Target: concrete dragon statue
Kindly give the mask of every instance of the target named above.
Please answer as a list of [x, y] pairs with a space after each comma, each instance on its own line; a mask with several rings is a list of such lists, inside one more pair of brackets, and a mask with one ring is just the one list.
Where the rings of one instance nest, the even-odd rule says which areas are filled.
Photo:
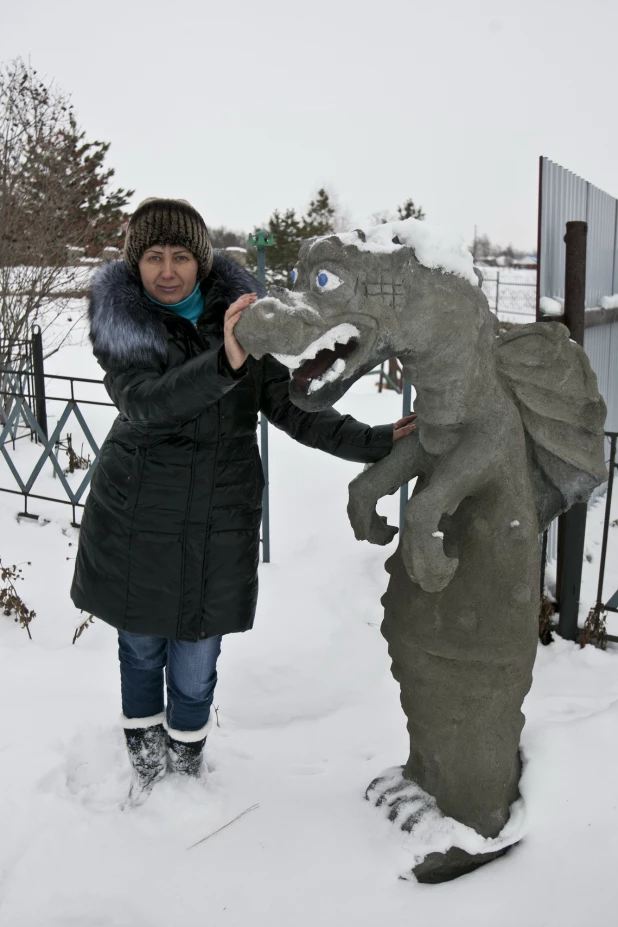
[[[378, 499], [416, 478], [398, 548], [386, 563], [390, 579], [383, 601], [385, 616], [382, 625], [408, 724], [411, 751], [404, 767], [372, 782], [366, 796], [389, 809], [389, 817], [410, 831], [418, 817], [420, 788], [442, 812], [487, 837], [499, 835], [519, 794], [522, 703], [530, 685], [537, 644], [540, 575], [539, 534], [558, 513], [583, 500], [606, 478], [603, 449], [604, 403], [586, 355], [560, 323], [530, 323], [500, 334], [467, 251], [448, 245], [425, 224], [413, 219], [311, 240], [302, 245], [291, 291], [277, 287], [246, 311], [236, 329], [239, 340], [256, 358], [270, 352], [291, 369], [290, 396], [305, 410], [322, 409], [336, 402], [358, 378], [384, 360], [397, 355], [416, 393], [417, 432], [396, 442], [390, 455], [361, 473], [350, 485], [349, 516], [356, 538], [384, 546], [398, 531], [375, 512]], [[456, 878], [505, 851], [471, 854], [455, 846], [443, 853], [431, 853], [413, 869], [418, 880], [436, 882]]]

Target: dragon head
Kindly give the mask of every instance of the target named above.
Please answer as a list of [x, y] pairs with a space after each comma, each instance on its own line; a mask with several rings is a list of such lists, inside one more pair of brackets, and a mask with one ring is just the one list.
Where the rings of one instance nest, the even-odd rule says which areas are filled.
[[257, 359], [269, 352], [291, 370], [290, 395], [295, 404], [308, 411], [326, 408], [339, 400], [355, 381], [383, 361], [407, 350], [431, 350], [433, 339], [441, 337], [435, 323], [435, 304], [446, 284], [435, 280], [451, 278], [470, 290], [470, 276], [478, 288], [469, 254], [468, 280], [437, 266], [439, 273], [419, 261], [409, 233], [425, 225], [412, 219], [383, 225], [364, 233], [360, 230], [308, 240], [301, 247], [297, 265], [292, 274], [293, 288], [272, 287], [268, 295], [245, 310], [235, 330], [240, 343]]

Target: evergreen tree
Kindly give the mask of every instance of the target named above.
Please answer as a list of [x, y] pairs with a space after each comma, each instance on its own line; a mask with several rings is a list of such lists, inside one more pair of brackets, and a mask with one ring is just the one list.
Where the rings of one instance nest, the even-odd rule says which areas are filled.
[[90, 257], [98, 256], [105, 247], [120, 247], [127, 217], [123, 211], [133, 191], [109, 188], [115, 171], [103, 165], [110, 145], [99, 141], [88, 142], [78, 127], [74, 111], [68, 97], [51, 83], [40, 79], [35, 71], [18, 59], [0, 71], [0, 207], [3, 231], [0, 247], [0, 265], [53, 263], [67, 260], [67, 248]]
[[110, 145], [98, 141], [88, 142], [80, 130], [69, 97], [19, 58], [0, 69], [0, 365], [11, 359], [20, 342], [28, 337], [33, 321], [39, 324], [44, 336], [47, 355], [54, 352], [70, 336], [70, 328], [55, 324], [67, 307], [72, 295], [81, 295], [84, 288], [83, 270], [75, 259], [85, 256], [97, 256], [107, 247], [120, 246], [126, 219], [124, 209], [133, 191], [109, 188], [114, 172], [103, 164]]
[[410, 218], [414, 218], [421, 221], [426, 218], [426, 214], [421, 206], [417, 207], [412, 199], [410, 198], [397, 207], [397, 215], [395, 216], [387, 210], [383, 210], [379, 212], [374, 213], [372, 217], [374, 224], [385, 224], [393, 221], [404, 220]]
[[301, 219], [301, 234], [303, 239], [320, 236], [334, 231], [334, 224], [336, 209], [331, 205], [329, 195], [322, 187], [318, 192], [316, 198], [311, 201], [306, 216]]
[[20, 208], [23, 214], [22, 242], [27, 249], [27, 260], [56, 263], [70, 258], [71, 250], [88, 257], [97, 257], [107, 248], [121, 248], [127, 219], [124, 209], [133, 191], [108, 189], [115, 172], [112, 168], [105, 168], [104, 163], [110, 145], [99, 141], [87, 142], [84, 131], [79, 131], [74, 115], [69, 113], [69, 128], [61, 128], [42, 143], [28, 146], [25, 152], [19, 187]]
[[416, 207], [413, 200], [409, 198], [401, 205], [397, 206], [398, 219], [403, 220], [410, 218], [414, 218], [421, 221], [427, 218], [422, 206]]
[[[315, 198], [310, 203], [306, 215], [298, 217], [294, 209], [289, 209], [282, 213], [278, 210], [274, 211], [265, 228], [274, 237], [274, 245], [267, 249], [266, 262], [268, 283], [290, 287], [290, 274], [295, 265], [302, 242], [307, 239], [332, 232], [334, 228], [335, 209], [330, 202], [329, 194], [323, 189], [319, 189]], [[255, 251], [249, 257], [249, 265], [255, 269]]]

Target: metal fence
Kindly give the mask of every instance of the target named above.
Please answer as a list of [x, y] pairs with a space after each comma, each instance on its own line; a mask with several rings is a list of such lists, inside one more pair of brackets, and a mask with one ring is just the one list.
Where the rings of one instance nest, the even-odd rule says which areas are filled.
[[586, 267], [586, 307], [600, 306], [600, 299], [618, 293], [618, 200], [547, 158], [541, 156], [539, 174], [539, 214], [538, 247], [539, 277], [538, 297], [564, 298], [565, 256], [564, 231], [567, 221], [579, 220], [588, 222], [588, 233]]
[[[607, 313], [608, 319], [604, 324], [589, 324], [595, 320], [595, 314], [587, 314], [586, 320], [587, 324], [584, 333], [584, 348], [589, 358], [591, 365], [597, 376], [598, 388], [607, 405], [607, 415], [605, 425], [607, 432], [618, 432], [618, 319]], [[549, 527], [547, 542], [547, 561], [557, 560], [558, 544], [558, 524], [557, 520]], [[594, 490], [588, 503], [589, 507], [606, 492], [607, 484], [603, 484]], [[610, 458], [610, 439], [606, 436], [606, 451], [605, 458], [608, 465]]]
[[[0, 491], [23, 497], [23, 510], [18, 516], [36, 519], [40, 517], [30, 506], [31, 500], [72, 506], [72, 526], [79, 527], [77, 512], [84, 506], [86, 494], [100, 454], [100, 446], [95, 433], [102, 443], [117, 412], [104, 389], [103, 380], [45, 373], [40, 331], [36, 326], [31, 341], [21, 343], [18, 351], [12, 352], [13, 362], [0, 367], [0, 464], [3, 459], [7, 467], [0, 470]], [[268, 428], [266, 419], [262, 416], [260, 424], [260, 451], [263, 463], [265, 480], [262, 540], [264, 559], [269, 561], [269, 538]], [[88, 456], [76, 451], [75, 426], [79, 442], [82, 438], [86, 443]], [[100, 421], [93, 420], [94, 407], [108, 409], [109, 413]], [[38, 491], [38, 482], [41, 477], [45, 488], [53, 486], [54, 493]], [[29, 446], [20, 445], [20, 453], [16, 454], [17, 442], [25, 440]], [[74, 420], [72, 434], [66, 431], [72, 416]], [[86, 473], [74, 476], [75, 472], [83, 469]], [[107, 398], [93, 398], [97, 393]]]
[[[606, 501], [597, 593], [596, 601], [588, 621], [592, 620], [592, 630], [598, 634], [600, 618], [608, 612], [618, 613], [618, 588], [605, 597], [605, 576], [611, 516], [611, 505], [616, 471], [618, 467], [617, 447], [618, 443], [618, 432], [611, 432], [606, 435], [609, 440], [609, 455], [608, 468], [609, 476]], [[601, 632], [601, 637], [597, 636], [597, 641], [603, 645], [606, 640], [618, 643], [618, 636], [609, 634], [604, 627]]]
[[536, 318], [536, 299], [537, 279], [536, 270], [520, 270], [479, 267], [483, 280], [482, 289], [487, 298], [490, 310], [494, 312], [501, 321], [523, 324], [534, 322]]
[[586, 326], [584, 332], [584, 348], [590, 360], [591, 365], [597, 376], [599, 389], [605, 400], [607, 407], [606, 429], [610, 431], [618, 431], [618, 312], [612, 310], [586, 314]]
[[[584, 346], [597, 377], [598, 386], [607, 406], [606, 430], [618, 431], [618, 309], [596, 309], [604, 298], [618, 293], [618, 200], [547, 158], [541, 156], [539, 172], [538, 256], [537, 317], [541, 318], [539, 303], [542, 297], [564, 300], [565, 285], [566, 244], [564, 240], [566, 223], [570, 221], [585, 221], [588, 225], [585, 268], [585, 287]], [[558, 549], [558, 528], [556, 522], [549, 529], [547, 548], [548, 560], [556, 560]], [[591, 498], [589, 505], [607, 490], [605, 485], [597, 488]], [[605, 446], [609, 460], [609, 441]]]
[[[47, 395], [41, 391], [36, 371], [23, 370], [17, 375], [10, 365], [0, 368], [3, 386], [0, 392], [0, 402], [6, 409], [0, 436], [0, 455], [8, 467], [2, 477], [12, 485], [0, 485], [0, 491], [22, 496], [24, 509], [18, 514], [22, 517], [39, 518], [29, 508], [30, 499], [72, 506], [72, 525], [77, 526], [77, 508], [83, 506], [82, 500], [88, 487], [98, 460], [99, 446], [85, 417], [82, 406], [111, 407], [110, 401], [76, 397], [76, 390], [86, 383], [101, 388], [102, 380], [48, 374], [41, 378], [41, 382], [51, 381], [55, 388], [67, 386], [68, 396]], [[64, 431], [72, 415], [93, 456], [75, 453], [71, 435]], [[37, 482], [42, 475], [58, 479], [54, 495], [38, 490]], [[53, 416], [56, 424], [48, 435], [48, 404], [60, 403], [59, 413]], [[22, 445], [19, 456], [15, 455], [16, 441], [30, 439], [29, 454]], [[76, 485], [68, 475], [85, 468], [85, 473]], [[24, 387], [33, 380], [36, 384], [33, 392]], [[64, 466], [59, 456], [65, 452], [68, 466]], [[43, 487], [50, 486], [46, 480]]]

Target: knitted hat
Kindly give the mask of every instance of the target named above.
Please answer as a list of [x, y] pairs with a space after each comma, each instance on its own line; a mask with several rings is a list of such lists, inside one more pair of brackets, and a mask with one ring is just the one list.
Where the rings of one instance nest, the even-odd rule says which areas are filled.
[[124, 248], [124, 259], [131, 272], [139, 276], [139, 260], [147, 249], [155, 245], [173, 245], [185, 247], [192, 252], [198, 263], [198, 280], [204, 280], [211, 271], [213, 259], [213, 251], [207, 228], [200, 214], [185, 199], [148, 198], [141, 202], [131, 217], [127, 229]]

